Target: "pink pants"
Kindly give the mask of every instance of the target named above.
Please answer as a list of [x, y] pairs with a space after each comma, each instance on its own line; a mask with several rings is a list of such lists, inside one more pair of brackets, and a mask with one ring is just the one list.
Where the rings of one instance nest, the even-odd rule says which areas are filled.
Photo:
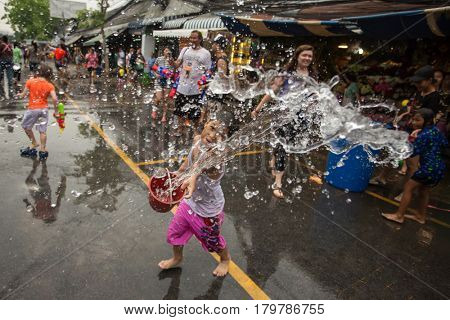
[[177, 246], [185, 245], [193, 235], [200, 241], [204, 249], [210, 252], [221, 252], [226, 246], [226, 242], [220, 232], [224, 217], [224, 211], [220, 212], [217, 216], [209, 218], [205, 218], [198, 215], [194, 212], [187, 203], [183, 200], [180, 204], [169, 226], [167, 234], [167, 242], [172, 245]]

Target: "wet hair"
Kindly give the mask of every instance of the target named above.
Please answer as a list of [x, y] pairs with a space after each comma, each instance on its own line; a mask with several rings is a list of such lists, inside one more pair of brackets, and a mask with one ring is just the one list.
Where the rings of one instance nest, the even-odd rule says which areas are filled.
[[416, 114], [419, 114], [424, 120], [424, 127], [429, 126], [434, 124], [434, 118], [435, 116], [434, 111], [428, 108], [422, 108], [418, 110], [417, 109]]
[[2, 39], [3, 42], [8, 43], [8, 37], [5, 35], [3, 35], [1, 39]]
[[35, 72], [35, 76], [42, 77], [51, 82], [53, 77], [53, 71], [47, 64], [43, 63], [41, 63]]
[[[295, 71], [297, 69], [298, 61], [298, 56], [304, 51], [312, 51], [314, 56], [314, 47], [311, 45], [307, 44], [303, 44], [303, 45], [298, 46], [295, 51], [294, 54], [290, 60], [285, 66], [285, 70], [289, 72]], [[310, 75], [311, 77], [316, 78], [317, 78], [317, 72], [312, 62], [308, 69], [309, 69]], [[314, 57], [313, 55], [313, 59], [314, 61]]]

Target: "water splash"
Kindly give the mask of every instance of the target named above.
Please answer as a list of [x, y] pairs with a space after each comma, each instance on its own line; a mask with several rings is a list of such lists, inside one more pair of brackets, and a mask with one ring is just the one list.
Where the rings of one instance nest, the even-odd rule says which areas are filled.
[[[407, 158], [411, 153], [411, 147], [407, 140], [407, 133], [395, 130], [388, 130], [381, 123], [376, 123], [361, 113], [364, 109], [384, 107], [388, 110], [394, 110], [391, 106], [384, 104], [374, 104], [355, 107], [351, 105], [341, 106], [332, 91], [332, 87], [340, 81], [336, 75], [328, 83], [318, 82], [312, 78], [294, 74], [282, 73], [272, 70], [265, 72], [248, 66], [238, 67], [230, 66], [230, 76], [226, 77], [217, 75], [211, 82], [209, 88], [211, 94], [230, 94], [239, 101], [243, 101], [265, 94], [269, 95], [276, 103], [265, 107], [265, 111], [260, 114], [254, 121], [244, 126], [231, 137], [224, 141], [203, 148], [198, 159], [192, 168], [175, 179], [174, 187], [179, 186], [183, 180], [206, 169], [213, 167], [219, 168], [222, 164], [233, 159], [236, 153], [241, 151], [256, 143], [268, 143], [273, 147], [280, 145], [289, 153], [307, 153], [320, 147], [324, 147], [337, 154], [345, 152], [358, 145], [363, 145], [368, 154], [371, 161], [387, 163], [393, 163], [400, 159]], [[384, 149], [382, 160], [376, 157], [375, 151]]]

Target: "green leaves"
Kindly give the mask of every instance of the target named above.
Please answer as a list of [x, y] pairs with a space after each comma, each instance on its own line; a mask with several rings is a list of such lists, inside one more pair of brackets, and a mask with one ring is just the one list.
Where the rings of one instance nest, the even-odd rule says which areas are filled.
[[77, 12], [78, 29], [84, 29], [97, 27], [101, 25], [104, 21], [104, 13], [98, 10], [91, 10], [85, 9]]
[[46, 40], [50, 39], [57, 28], [59, 19], [51, 18], [50, 15], [49, 0], [8, 0], [5, 4], [5, 17], [15, 32], [16, 38], [20, 40], [25, 39]]

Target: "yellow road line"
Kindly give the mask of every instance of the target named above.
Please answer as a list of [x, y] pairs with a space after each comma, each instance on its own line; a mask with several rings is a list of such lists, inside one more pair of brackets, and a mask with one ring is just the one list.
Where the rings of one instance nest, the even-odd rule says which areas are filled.
[[[233, 277], [247, 292], [254, 300], [270, 300], [270, 297], [262, 290], [259, 287], [241, 268], [232, 261], [230, 261], [229, 272]], [[220, 262], [220, 257], [215, 253], [211, 253], [217, 262]]]
[[[383, 201], [396, 206], [398, 207], [399, 203], [376, 193], [368, 190], [363, 191], [369, 195]], [[436, 218], [428, 216], [427, 220], [431, 221], [437, 224], [447, 228], [450, 228], [450, 224], [447, 223]], [[407, 211], [412, 213], [416, 215], [417, 211], [411, 208], [407, 208]], [[312, 171], [316, 172], [316, 174], [318, 174], [322, 175], [322, 172], [316, 169], [312, 169]], [[307, 164], [303, 164], [299, 161], [297, 161], [300, 165], [304, 166], [307, 168], [311, 169]]]
[[[136, 165], [141, 166], [143, 166], [157, 164], [165, 163], [171, 160], [176, 161], [174, 160], [178, 160], [178, 158], [168, 158], [170, 159], [165, 159], [151, 160], [143, 162], [137, 162]], [[182, 160], [184, 161], [186, 158], [187, 157], [183, 157]]]
[[[171, 160], [175, 161], [176, 160], [180, 160], [177, 158], [171, 158], [167, 159], [162, 159], [152, 160], [141, 162], [136, 163], [136, 165], [141, 166], [145, 166], [149, 165], [160, 164], [165, 163]], [[260, 154], [266, 151], [267, 150], [251, 150], [249, 151], [245, 151], [236, 153], [235, 156], [252, 155], [256, 154]], [[186, 158], [187, 157], [182, 157], [183, 162]]]
[[[398, 207], [399, 205], [399, 203], [395, 201], [378, 194], [371, 191], [366, 190], [365, 193], [371, 196], [383, 201], [391, 204]], [[440, 220], [433, 217], [428, 216], [427, 219], [435, 223], [447, 228], [450, 228], [450, 224], [448, 224]], [[416, 215], [417, 211], [411, 208], [407, 208], [407, 211], [412, 213]]]
[[[90, 126], [92, 126], [99, 134], [110, 146], [140, 179], [148, 186], [149, 178], [139, 167], [138, 164], [132, 161], [105, 133], [91, 117], [81, 109], [75, 101], [66, 95], [67, 99], [72, 103], [87, 120]], [[231, 260], [229, 269], [229, 273], [235, 280], [253, 299], [262, 300], [270, 300], [269, 296], [241, 269]], [[220, 258], [215, 254], [211, 254], [217, 261]], [[172, 208], [172, 212], [175, 212], [176, 208]], [[254, 152], [253, 150], [248, 152]]]

